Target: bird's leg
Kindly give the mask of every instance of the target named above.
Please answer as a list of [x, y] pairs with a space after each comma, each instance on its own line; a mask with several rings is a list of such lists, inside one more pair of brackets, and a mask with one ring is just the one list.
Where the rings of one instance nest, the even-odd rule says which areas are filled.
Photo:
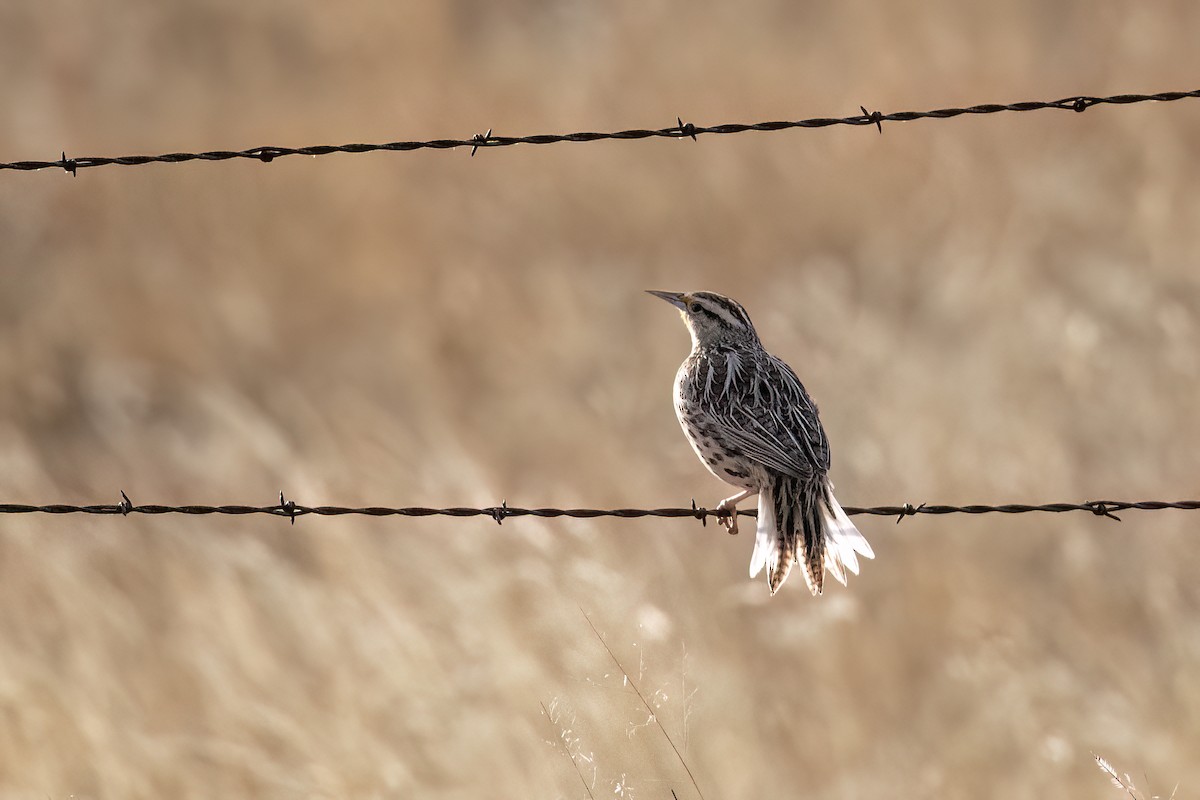
[[730, 512], [729, 517], [720, 517], [718, 521], [722, 526], [726, 528], [729, 534], [734, 535], [738, 534], [738, 526], [736, 504], [757, 492], [753, 490], [747, 489], [725, 499], [720, 502], [717, 507], [717, 511], [726, 511]]

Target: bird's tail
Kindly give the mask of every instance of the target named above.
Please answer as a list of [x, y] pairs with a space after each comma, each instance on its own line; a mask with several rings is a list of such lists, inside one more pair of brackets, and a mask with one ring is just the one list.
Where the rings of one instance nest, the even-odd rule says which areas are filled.
[[841, 583], [845, 584], [847, 573], [859, 574], [858, 556], [873, 558], [874, 554], [869, 544], [851, 521], [833, 495], [831, 485], [825, 477], [807, 481], [786, 476], [775, 477], [759, 494], [757, 535], [750, 567], [750, 576], [755, 578], [765, 565], [771, 595], [782, 585], [795, 562], [803, 560], [805, 580], [813, 595], [821, 594], [826, 568]]

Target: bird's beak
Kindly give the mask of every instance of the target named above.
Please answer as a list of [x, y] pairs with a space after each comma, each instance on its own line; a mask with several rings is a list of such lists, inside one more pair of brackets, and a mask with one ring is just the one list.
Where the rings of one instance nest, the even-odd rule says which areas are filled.
[[682, 311], [686, 309], [686, 300], [683, 293], [651, 290], [647, 290], [647, 293], [664, 300], [676, 307]]

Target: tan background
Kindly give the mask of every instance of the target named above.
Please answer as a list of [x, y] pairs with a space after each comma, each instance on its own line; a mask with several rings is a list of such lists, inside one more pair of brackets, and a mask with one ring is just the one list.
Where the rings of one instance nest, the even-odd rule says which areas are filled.
[[[113, 503], [123, 487], [137, 503], [271, 503], [279, 489], [308, 504], [667, 506], [717, 502], [729, 490], [702, 470], [678, 432], [668, 397], [687, 337], [674, 312], [641, 290], [709, 288], [735, 295], [820, 401], [845, 504], [1173, 499], [1197, 496], [1200, 101], [891, 125], [667, 141], [354, 156], [0, 175], [0, 501]], [[1200, 541], [1188, 512], [1127, 513], [1120, 524], [1088, 516], [859, 518], [878, 555], [857, 580], [814, 600], [794, 580], [775, 598], [745, 574], [752, 542], [683, 520], [601, 521], [340, 519], [7, 517], [0, 520], [0, 795], [7, 797], [581, 797], [585, 792], [558, 740], [562, 729], [595, 796], [693, 798], [691, 783], [580, 615], [583, 607], [654, 702], [707, 797], [1117, 797], [1089, 756], [1104, 754], [1148, 791], [1200, 793]], [[7, 3], [0, 7], [1, 160], [437, 137], [593, 130], [806, 117], [1134, 91], [1196, 88], [1195, 3], [749, 2], [713, 9], [681, 2], [238, 3]]]

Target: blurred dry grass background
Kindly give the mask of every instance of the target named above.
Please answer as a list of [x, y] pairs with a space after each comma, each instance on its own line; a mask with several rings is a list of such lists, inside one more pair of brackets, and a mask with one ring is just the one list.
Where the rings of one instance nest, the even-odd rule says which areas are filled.
[[[675, 425], [668, 392], [687, 337], [675, 314], [640, 290], [708, 288], [737, 296], [752, 312], [769, 347], [791, 362], [821, 404], [845, 504], [1186, 498], [1197, 495], [1200, 103], [884, 126], [673, 141], [371, 155], [0, 177], [0, 496], [13, 502], [112, 502], [122, 487], [138, 502], [269, 502], [281, 487], [302, 503], [671, 505], [719, 500], [728, 490], [700, 468]], [[1127, 515], [1121, 524], [1085, 517], [863, 519], [878, 556], [858, 580], [815, 601], [795, 584], [774, 599], [744, 576], [751, 542], [683, 521], [366, 520], [0, 518], [0, 797], [581, 797], [583, 787], [554, 739], [567, 720], [601, 796], [692, 797], [686, 777], [586, 626], [583, 606], [655, 700], [708, 797], [1096, 797], [1111, 793], [1089, 750], [1184, 796], [1200, 788], [1200, 591], [1195, 518], [1169, 512]], [[771, 119], [1120, 92], [1195, 88], [1200, 9], [1188, 2], [750, 2], [711, 9], [681, 2], [323, 2], [57, 2], [0, 6], [4, 160], [79, 155], [556, 131]]]

